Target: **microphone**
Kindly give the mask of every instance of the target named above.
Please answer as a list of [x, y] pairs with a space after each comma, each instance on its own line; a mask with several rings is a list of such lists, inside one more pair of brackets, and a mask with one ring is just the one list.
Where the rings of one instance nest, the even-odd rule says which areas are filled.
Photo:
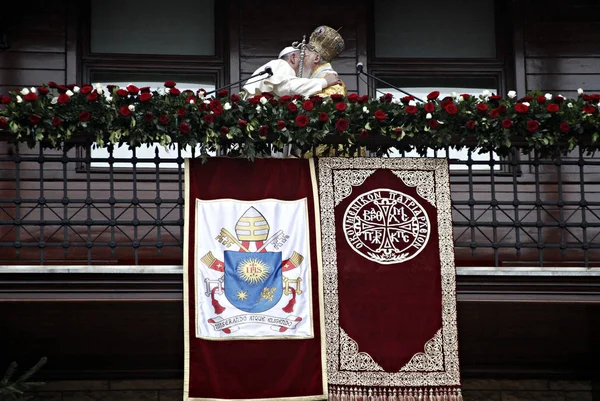
[[273, 74], [272, 68], [269, 66], [267, 66], [263, 72], [264, 73], [268, 74], [270, 76], [274, 75]]
[[[414, 97], [417, 100], [421, 102], [425, 102], [423, 100], [387, 82], [375, 76], [364, 71], [363, 72], [364, 65], [360, 62], [356, 64], [357, 72], [358, 75], [362, 74], [377, 81], [406, 95]], [[379, 89], [375, 88], [377, 91], [381, 92]]]

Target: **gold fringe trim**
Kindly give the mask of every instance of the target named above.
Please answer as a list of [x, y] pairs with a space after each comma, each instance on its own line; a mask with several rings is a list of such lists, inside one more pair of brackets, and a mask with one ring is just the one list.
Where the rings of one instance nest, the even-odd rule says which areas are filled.
[[463, 401], [462, 393], [460, 388], [448, 387], [425, 388], [423, 387], [403, 388], [391, 387], [367, 387], [355, 386], [353, 387], [347, 386], [329, 385], [329, 392], [328, 401]]

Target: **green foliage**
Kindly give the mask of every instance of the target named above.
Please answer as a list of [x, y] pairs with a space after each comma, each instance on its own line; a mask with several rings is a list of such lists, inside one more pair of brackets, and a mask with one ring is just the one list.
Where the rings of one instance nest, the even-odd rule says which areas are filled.
[[0, 383], [0, 401], [23, 401], [32, 399], [32, 396], [27, 394], [30, 391], [45, 384], [42, 382], [34, 382], [28, 381], [47, 361], [45, 357], [40, 359], [36, 365], [29, 369], [19, 377], [13, 380], [13, 378], [18, 366], [16, 362], [11, 362]]

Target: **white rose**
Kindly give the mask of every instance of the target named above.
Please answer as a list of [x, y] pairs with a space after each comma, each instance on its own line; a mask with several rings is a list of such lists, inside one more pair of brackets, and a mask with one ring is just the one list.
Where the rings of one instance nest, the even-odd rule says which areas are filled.
[[58, 100], [58, 97], [53, 97], [51, 100], [51, 104], [57, 104]]
[[78, 93], [80, 90], [81, 89], [77, 86], [76, 85], [73, 89], [74, 94], [75, 93]]
[[134, 105], [130, 105], [129, 104], [128, 109], [133, 112], [134, 110], [135, 112], [135, 107]]
[[256, 106], [256, 110], [259, 114], [262, 110], [262, 107], [259, 105]]
[[204, 100], [203, 103], [209, 105], [210, 103], [210, 101], [208, 100]]
[[17, 102], [18, 103], [22, 103], [23, 101], [23, 99], [19, 96], [18, 95], [16, 96]]
[[28, 93], [30, 92], [28, 88], [23, 88], [20, 93], [25, 96], [26, 95], [30, 94]]
[[464, 100], [464, 98], [461, 94], [458, 98], [458, 102], [463, 102]]
[[547, 100], [552, 100], [553, 96], [551, 95], [553, 94], [547, 93], [546, 92], [545, 97]]
[[583, 89], [582, 88], [578, 88], [577, 92], [579, 93], [577, 94], [581, 94], [580, 95], [584, 93]]
[[512, 99], [516, 97], [517, 95], [515, 91], [513, 90], [512, 90], [507, 93], [507, 96]]
[[368, 108], [365, 106], [363, 106], [363, 113], [364, 113], [368, 114], [369, 112]]
[[96, 93], [97, 91], [98, 95], [102, 95], [104, 91], [103, 91], [102, 87], [96, 87]]
[[482, 96], [484, 97], [488, 97], [490, 93], [489, 90], [485, 90], [482, 92]]
[[392, 100], [392, 104], [393, 104], [397, 105], [401, 103], [401, 100], [395, 97]]
[[223, 107], [225, 111], [226, 110], [230, 110], [232, 107], [230, 103], [228, 102], [226, 102]]
[[568, 104], [567, 102], [567, 107], [569, 108], [573, 108], [573, 104], [569, 102]]
[[191, 104], [195, 104], [195, 100], [194, 99], [190, 99], [189, 103]]
[[456, 92], [452, 92], [451, 95], [451, 96], [454, 100], [457, 96], [457, 93]]
[[265, 104], [268, 102], [267, 98], [263, 96], [263, 97], [260, 98], [260, 103], [264, 105]]
[[431, 113], [427, 113], [426, 115], [426, 119], [431, 119], [432, 118], [432, 114]]
[[410, 100], [408, 104], [410, 106], [416, 106], [416, 102], [414, 100]]
[[67, 90], [66, 93], [69, 97], [73, 96], [74, 93], [70, 90]]
[[523, 102], [522, 104], [528, 107], [530, 106], [530, 103], [526, 102]]
[[31, 87], [30, 90], [32, 93], [37, 93], [37, 89], [35, 87]]
[[165, 93], [165, 88], [161, 87], [157, 89], [157, 93], [160, 95], [164, 95]]
[[111, 102], [113, 100], [112, 96], [106, 96], [106, 100], [107, 102]]

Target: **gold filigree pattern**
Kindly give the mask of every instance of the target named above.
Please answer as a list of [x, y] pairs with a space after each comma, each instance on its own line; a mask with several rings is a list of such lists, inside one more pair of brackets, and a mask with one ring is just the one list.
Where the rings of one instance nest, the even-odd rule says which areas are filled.
[[357, 173], [350, 175], [343, 171], [334, 171], [334, 187], [337, 189], [335, 193], [335, 206], [339, 205], [340, 202], [351, 194], [352, 188], [358, 186], [362, 185], [367, 178], [375, 172], [375, 170], [363, 170], [355, 172]]
[[435, 190], [433, 172], [425, 171], [393, 171], [394, 175], [400, 178], [405, 185], [411, 187], [415, 187], [419, 196], [426, 200], [434, 206], [436, 206], [435, 201]]
[[342, 370], [355, 371], [385, 371], [382, 367], [378, 365], [368, 353], [363, 352], [359, 352], [358, 344], [340, 327], [340, 362]]
[[[460, 385], [460, 378], [458, 352], [458, 340], [456, 320], [456, 285], [451, 214], [451, 204], [448, 165], [447, 159], [427, 158], [403, 158], [393, 159], [371, 158], [321, 158], [319, 162], [319, 170], [322, 240], [324, 300], [328, 382], [332, 385], [405, 387], [414, 386], [453, 386]], [[367, 172], [374, 169], [388, 169], [394, 171], [423, 171], [430, 172], [434, 175], [433, 187], [434, 199], [437, 206], [437, 218], [441, 267], [442, 305], [442, 327], [443, 369], [435, 371], [402, 370], [398, 372], [372, 371], [355, 371], [345, 370], [340, 363], [342, 356], [342, 329], [339, 325], [338, 271], [337, 264], [335, 218], [334, 210], [337, 199], [343, 199], [348, 187], [338, 188], [334, 182], [358, 182]], [[346, 174], [349, 178], [341, 179]]]
[[436, 332], [433, 338], [426, 343], [424, 348], [424, 352], [415, 354], [407, 364], [400, 369], [402, 371], [440, 371], [444, 369], [443, 341], [441, 329]]

